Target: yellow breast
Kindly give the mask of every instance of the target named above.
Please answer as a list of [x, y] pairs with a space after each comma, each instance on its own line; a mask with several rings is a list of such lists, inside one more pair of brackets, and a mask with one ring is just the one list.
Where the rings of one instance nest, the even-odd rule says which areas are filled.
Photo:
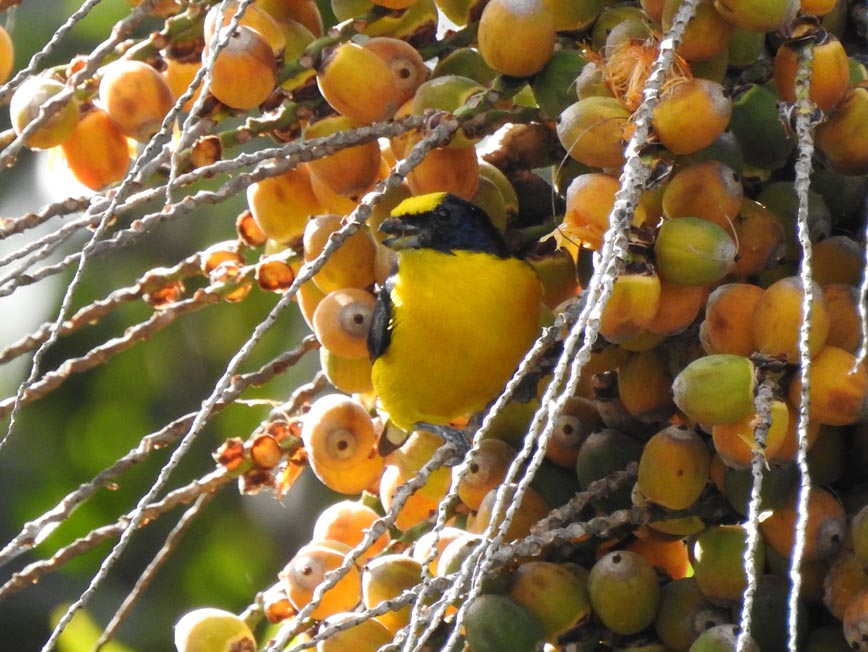
[[391, 337], [388, 349], [373, 364], [373, 384], [382, 405], [396, 425], [409, 431], [416, 422], [444, 424], [457, 417], [480, 410], [497, 396], [539, 333], [541, 287], [531, 267], [518, 259], [502, 259], [484, 253], [458, 252], [453, 255], [426, 249], [400, 251], [398, 273], [391, 295], [392, 307]]

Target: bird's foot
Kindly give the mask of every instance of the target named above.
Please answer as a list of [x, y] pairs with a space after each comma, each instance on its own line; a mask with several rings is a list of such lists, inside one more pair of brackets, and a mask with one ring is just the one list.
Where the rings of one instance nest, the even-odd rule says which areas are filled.
[[454, 466], [460, 462], [464, 458], [471, 448], [469, 433], [465, 430], [460, 429], [445, 425], [418, 422], [414, 426], [415, 429], [422, 430], [435, 434], [453, 447], [455, 454], [444, 464], [447, 466]]

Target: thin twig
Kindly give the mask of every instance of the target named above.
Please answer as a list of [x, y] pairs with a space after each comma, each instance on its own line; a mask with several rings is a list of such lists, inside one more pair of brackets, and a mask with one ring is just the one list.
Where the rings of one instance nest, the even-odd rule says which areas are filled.
[[118, 629], [171, 555], [177, 548], [181, 540], [206, 506], [215, 495], [214, 491], [201, 494], [193, 505], [186, 510], [170, 533], [166, 537], [163, 545], [145, 569], [139, 576], [134, 586], [117, 609], [115, 613], [95, 644], [93, 650], [97, 652], [113, 639]]
[[[148, 291], [147, 285], [154, 282], [156, 270], [150, 270], [133, 285], [115, 290], [104, 298], [83, 307], [61, 326], [60, 335], [65, 336], [87, 326], [92, 326], [122, 305], [141, 298]], [[7, 362], [33, 349], [47, 339], [52, 324], [41, 324], [37, 330], [24, 336], [0, 352], [0, 365]], [[199, 255], [195, 254], [182, 261], [172, 268], [161, 270], [159, 276], [163, 278], [181, 278], [200, 273]]]
[[[128, 529], [135, 512], [129, 512], [112, 524], [95, 529], [59, 550], [48, 559], [34, 562], [12, 576], [0, 589], [0, 601], [16, 592], [33, 585], [44, 575], [58, 569], [70, 560], [90, 551], [104, 541], [116, 538]], [[141, 511], [145, 518], [138, 525], [151, 523], [178, 505], [187, 504], [204, 494], [213, 492], [234, 480], [226, 472], [220, 469], [171, 492], [162, 500], [145, 505]]]
[[809, 498], [811, 483], [807, 461], [809, 416], [810, 412], [810, 376], [811, 358], [809, 344], [814, 301], [812, 263], [812, 249], [808, 211], [809, 190], [814, 148], [814, 131], [816, 124], [816, 106], [810, 97], [811, 76], [813, 68], [813, 42], [807, 42], [801, 47], [795, 83], [797, 100], [795, 115], [798, 146], [794, 185], [799, 202], [797, 215], [798, 227], [798, 238], [802, 252], [800, 275], [803, 288], [802, 307], [802, 320], [799, 337], [799, 346], [801, 390], [798, 429], [797, 465], [800, 473], [800, 482], [793, 548], [789, 572], [791, 585], [788, 602], [788, 652], [797, 652], [798, 646], [799, 601], [802, 578], [801, 567], [805, 548]]
[[754, 401], [756, 413], [759, 419], [754, 430], [755, 447], [751, 461], [752, 483], [747, 518], [745, 523], [746, 543], [743, 555], [743, 566], [747, 582], [742, 595], [742, 603], [736, 652], [746, 652], [752, 640], [752, 611], [758, 583], [759, 575], [762, 571], [759, 565], [759, 543], [760, 539], [759, 526], [762, 496], [761, 492], [765, 469], [767, 464], [765, 453], [767, 435], [772, 421], [771, 404], [774, 397], [772, 384], [765, 379], [760, 384]]
[[[69, 518], [76, 508], [128, 470], [145, 460], [152, 452], [165, 448], [181, 438], [191, 425], [197, 413], [189, 413], [168, 424], [158, 431], [142, 438], [139, 445], [93, 478], [65, 496], [59, 503], [36, 519], [26, 523], [15, 537], [0, 550], [0, 566], [39, 544], [60, 524]], [[309, 352], [320, 348], [314, 335], [308, 335], [296, 347], [271, 361], [256, 371], [234, 376], [231, 384], [214, 405], [209, 416], [215, 415], [225, 407], [233, 403], [247, 388], [261, 386], [294, 366]], [[289, 405], [294, 407], [309, 399], [310, 394], [320, 390], [323, 382], [316, 381], [300, 387], [290, 398]]]

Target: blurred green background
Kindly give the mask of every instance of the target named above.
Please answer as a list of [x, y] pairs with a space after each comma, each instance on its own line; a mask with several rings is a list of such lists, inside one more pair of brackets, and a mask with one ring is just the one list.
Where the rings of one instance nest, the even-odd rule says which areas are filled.
[[[141, 438], [180, 416], [196, 409], [210, 393], [227, 363], [278, 298], [255, 289], [241, 304], [218, 304], [182, 318], [165, 331], [115, 358], [108, 365], [72, 378], [59, 390], [19, 412], [11, 439], [0, 453], [0, 546], [6, 543], [27, 522], [53, 507], [58, 500], [136, 446]], [[286, 499], [279, 503], [271, 494], [240, 498], [235, 484], [223, 488], [200, 516], [117, 635], [130, 649], [172, 650], [172, 625], [187, 609], [206, 605], [241, 611], [257, 593], [276, 581], [276, 574], [310, 535], [312, 518], [333, 496], [307, 472]], [[132, 282], [153, 266], [170, 265], [214, 242], [234, 239], [234, 218], [244, 206], [243, 196], [233, 201], [200, 210], [172, 224], [163, 225], [142, 242], [90, 263], [73, 302], [74, 310]], [[38, 650], [50, 635], [50, 617], [59, 605], [76, 600], [111, 547], [107, 543], [0, 604], [0, 649]], [[2, 569], [2, 583], [14, 572], [131, 509], [153, 481], [171, 452], [165, 449], [120, 479], [116, 490], [102, 490], [43, 543]], [[165, 539], [183, 507], [140, 531], [87, 608], [100, 624], [106, 623]], [[67, 191], [46, 165], [46, 154], [23, 153], [17, 166], [0, 174], [0, 215], [16, 216], [66, 196]], [[207, 428], [171, 478], [169, 488], [180, 486], [214, 469], [211, 452], [228, 436], [246, 437], [268, 413], [268, 406], [238, 406], [225, 409]], [[80, 0], [27, 0], [18, 8], [1, 16], [12, 26], [17, 70], [50, 39], [65, 19], [81, 6]], [[4, 347], [47, 319], [53, 319], [70, 273], [0, 299], [0, 347]], [[43, 359], [43, 370], [52, 369], [148, 317], [151, 309], [141, 301], [127, 305], [98, 326], [60, 340]], [[130, 11], [126, 0], [104, 0], [73, 31], [44, 65], [56, 65], [89, 51], [109, 34], [114, 23]], [[295, 345], [307, 329], [294, 306], [284, 313], [241, 370], [248, 371]], [[319, 363], [314, 351], [295, 370], [244, 397], [285, 400], [294, 387], [311, 379]], [[13, 395], [29, 367], [20, 362], [0, 367], [1, 396]], [[0, 242], [0, 256], [23, 245], [33, 235], [17, 235]], [[89, 649], [80, 635], [65, 638], [61, 650]], [[60, 255], [79, 249], [84, 237], [68, 244]], [[141, 26], [140, 35], [160, 26], [154, 22]], [[5, 109], [0, 119], [5, 130], [9, 123]], [[0, 421], [5, 433], [9, 418]]]

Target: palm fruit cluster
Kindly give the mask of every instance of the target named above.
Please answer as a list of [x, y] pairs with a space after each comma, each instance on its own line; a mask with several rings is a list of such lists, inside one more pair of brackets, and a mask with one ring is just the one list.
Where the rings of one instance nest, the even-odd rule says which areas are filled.
[[[593, 649], [734, 650], [747, 578], [743, 560], [752, 462], [759, 452], [764, 461], [753, 623], [746, 649], [785, 650], [789, 563], [798, 513], [798, 447], [802, 360], [811, 359], [807, 463], [812, 475], [799, 605], [800, 650], [868, 649], [868, 456], [868, 370], [856, 359], [862, 342], [859, 285], [864, 279], [864, 232], [868, 166], [868, 75], [865, 68], [865, 15], [858, 3], [836, 0], [699, 0], [662, 81], [643, 158], [656, 169], [631, 216], [629, 257], [600, 316], [600, 336], [505, 536], [508, 541], [541, 541], [551, 513], [579, 493], [587, 500], [569, 516], [574, 523], [603, 518], [604, 526], [499, 563], [472, 602], [459, 590], [441, 614], [440, 638], [461, 609], [460, 639], [471, 652], [522, 652], [574, 642]], [[231, 279], [253, 265], [256, 287], [244, 278], [223, 298], [238, 302], [254, 287], [283, 293], [306, 263], [316, 260], [369, 191], [420, 145], [436, 118], [452, 113], [463, 125], [386, 192], [365, 226], [350, 235], [297, 294], [298, 306], [319, 342], [322, 369], [333, 388], [300, 414], [273, 413], [247, 441], [229, 440], [215, 457], [248, 490], [287, 491], [303, 466], [346, 498], [319, 515], [310, 542], [288, 559], [264, 605], [269, 620], [293, 626], [298, 644], [323, 650], [375, 650], [406, 634], [420, 582], [453, 577], [498, 516], [494, 504], [539, 401], [512, 402], [461, 467], [425, 468], [443, 442], [433, 433], [414, 431], [397, 451], [382, 457], [376, 445], [391, 426], [378, 414], [366, 344], [376, 284], [384, 281], [394, 262], [375, 227], [401, 199], [446, 190], [478, 204], [535, 266], [554, 314], [577, 300], [602, 251], [626, 153], [651, 70], [682, 10], [683, 0], [376, 0], [331, 0], [337, 23], [328, 26], [314, 0], [201, 1], [161, 0], [147, 5], [162, 26], [149, 37], [124, 43], [87, 79], [76, 61], [20, 83], [10, 103], [12, 126], [30, 149], [51, 149], [80, 183], [99, 191], [124, 179], [136, 148], [159, 132], [173, 109], [220, 127], [178, 154], [189, 171], [232, 157], [241, 144], [309, 143], [313, 156], [289, 168], [278, 160], [245, 189], [248, 208], [234, 222], [237, 238], [203, 252], [201, 273], [213, 280]], [[813, 55], [809, 92], [817, 143], [806, 215], [813, 247], [811, 332], [806, 348], [799, 345], [805, 284], [802, 280], [792, 105], [800, 98], [799, 61], [806, 47]], [[175, 631], [179, 651], [256, 649], [251, 628], [232, 614], [208, 607], [183, 616]], [[183, 285], [168, 283], [147, 295], [155, 306], [167, 306], [184, 294]], [[0, 30], [0, 78], [11, 74], [11, 40]], [[432, 529], [439, 507], [450, 492], [458, 497], [444, 528]], [[207, 63], [208, 89], [187, 87]], [[638, 507], [638, 521], [605, 519]], [[760, 389], [771, 397], [759, 410]]]

